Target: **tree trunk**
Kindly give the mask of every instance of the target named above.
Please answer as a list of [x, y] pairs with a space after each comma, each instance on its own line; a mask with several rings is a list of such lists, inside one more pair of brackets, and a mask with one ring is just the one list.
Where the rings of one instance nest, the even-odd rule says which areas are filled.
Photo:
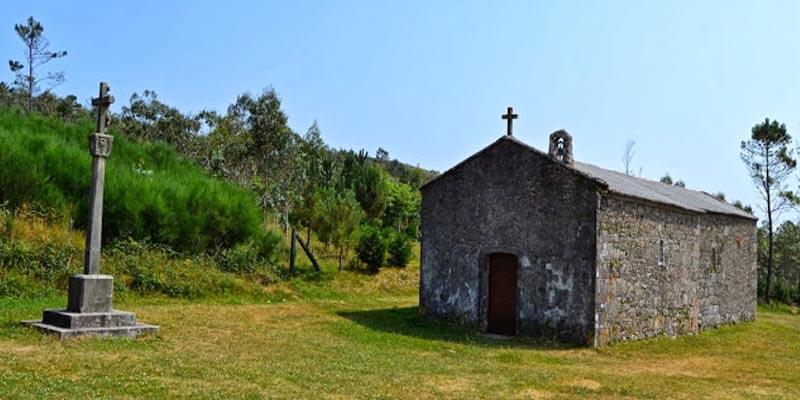
[[294, 233], [294, 227], [292, 227], [292, 231], [290, 251], [290, 265], [289, 269], [290, 275], [294, 275], [296, 270], [295, 266], [296, 260], [296, 237]]
[[770, 301], [770, 296], [772, 276], [773, 252], [773, 226], [771, 202], [771, 193], [769, 169], [769, 152], [766, 153], [765, 171], [766, 195], [767, 205], [768, 227], [768, 248], [767, 271], [767, 275], [765, 287], [765, 301], [768, 305]]
[[342, 271], [343, 267], [342, 261], [343, 259], [343, 248], [340, 248], [339, 253], [338, 261], [339, 271]]
[[797, 289], [796, 293], [795, 298], [796, 303], [800, 304], [800, 270], [798, 270], [798, 280]]
[[34, 84], [33, 65], [34, 60], [33, 59], [33, 49], [31, 44], [28, 49], [28, 64], [29, 70], [27, 79], [28, 81], [28, 112], [31, 113], [33, 106], [33, 88]]

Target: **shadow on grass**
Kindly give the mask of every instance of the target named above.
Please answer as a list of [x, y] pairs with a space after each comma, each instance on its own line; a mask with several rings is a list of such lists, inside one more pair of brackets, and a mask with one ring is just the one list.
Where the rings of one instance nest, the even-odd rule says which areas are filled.
[[489, 347], [522, 347], [543, 350], [559, 350], [579, 347], [572, 344], [560, 342], [548, 339], [525, 337], [516, 337], [509, 339], [496, 339], [481, 334], [470, 328], [454, 324], [439, 322], [419, 315], [417, 307], [396, 308], [350, 311], [340, 311], [336, 314], [369, 329], [380, 332], [391, 333], [430, 340], [454, 342]]

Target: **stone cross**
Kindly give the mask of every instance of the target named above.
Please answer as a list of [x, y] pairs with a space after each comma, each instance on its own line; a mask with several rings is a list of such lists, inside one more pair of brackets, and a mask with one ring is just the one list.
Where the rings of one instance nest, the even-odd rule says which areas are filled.
[[113, 310], [113, 276], [100, 274], [99, 267], [100, 261], [103, 208], [103, 194], [105, 171], [105, 159], [110, 155], [113, 138], [105, 133], [108, 122], [108, 110], [114, 99], [108, 94], [109, 88], [106, 83], [100, 83], [99, 97], [91, 100], [97, 111], [97, 121], [96, 132], [89, 135], [89, 150], [92, 157], [92, 172], [84, 270], [84, 274], [76, 274], [69, 277], [68, 297], [66, 310], [44, 310], [42, 321], [23, 321], [27, 324], [48, 333], [56, 334], [62, 339], [80, 336], [107, 336], [132, 338], [144, 333], [153, 333], [158, 331], [158, 326], [137, 323], [135, 313]]
[[105, 158], [110, 155], [113, 137], [106, 134], [106, 127], [108, 123], [108, 109], [114, 101], [113, 96], [108, 95], [109, 87], [104, 81], [100, 83], [99, 97], [92, 99], [92, 105], [96, 107], [97, 113], [96, 133], [89, 135], [89, 150], [93, 158], [92, 165], [92, 175], [90, 191], [90, 203], [86, 236], [86, 243], [84, 273], [90, 275], [99, 274], [103, 210], [103, 197], [105, 170]]
[[508, 136], [512, 136], [512, 128], [513, 120], [518, 118], [518, 115], [513, 113], [513, 107], [508, 107], [507, 109], [507, 113], [501, 116], [501, 118], [507, 120], [507, 134]]

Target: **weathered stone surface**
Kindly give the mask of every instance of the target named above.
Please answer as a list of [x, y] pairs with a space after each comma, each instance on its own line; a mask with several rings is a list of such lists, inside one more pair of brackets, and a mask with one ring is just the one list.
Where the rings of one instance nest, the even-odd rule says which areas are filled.
[[61, 339], [86, 336], [121, 337], [132, 338], [142, 334], [159, 332], [159, 327], [151, 325], [139, 324], [134, 313], [113, 310], [112, 306], [113, 284], [113, 277], [106, 275], [72, 275], [70, 279], [68, 306], [66, 310], [44, 310], [42, 321], [23, 321], [24, 324], [34, 327], [43, 332], [56, 335]]
[[151, 325], [140, 324], [129, 326], [92, 328], [64, 328], [52, 325], [46, 324], [40, 321], [23, 321], [23, 323], [39, 330], [45, 333], [56, 335], [61, 340], [79, 337], [104, 337], [127, 338], [134, 338], [146, 334], [154, 334], [158, 332], [159, 327]]
[[[597, 313], [597, 346], [610, 342], [664, 335], [673, 336], [697, 332], [701, 329], [725, 323], [753, 320], [756, 310], [756, 230], [754, 221], [725, 215], [691, 213], [607, 194], [603, 196], [598, 210], [597, 271], [596, 295]], [[664, 240], [666, 261], [660, 264], [658, 260], [658, 248], [660, 240]]]
[[[729, 206], [693, 210], [610, 191], [607, 183], [573, 167], [572, 142], [564, 131], [551, 135], [551, 157], [506, 135], [422, 188], [421, 236], [420, 310], [423, 315], [465, 324], [486, 332], [488, 323], [488, 255], [494, 253], [510, 253], [518, 257], [516, 333], [554, 337], [568, 341], [599, 346], [616, 341], [692, 333], [711, 326], [754, 319], [756, 307], [756, 221], [746, 212], [720, 214], [714, 209], [729, 210]], [[688, 199], [708, 201], [703, 193], [687, 192]]]
[[595, 210], [597, 203], [596, 184], [570, 171], [567, 166], [527, 150], [510, 140], [502, 139], [440, 178], [439, 182], [424, 187], [422, 201], [420, 303], [422, 315], [455, 321], [473, 326], [482, 331], [487, 329], [488, 275], [487, 256], [495, 252], [511, 253], [518, 257], [517, 332], [524, 335], [543, 335], [586, 344], [591, 339], [594, 313], [592, 280], [595, 246]]
[[115, 311], [109, 312], [81, 313], [74, 313], [63, 310], [44, 310], [42, 323], [59, 327], [73, 329], [115, 327], [120, 327], [136, 325], [136, 319], [135, 314], [128, 312]]
[[69, 277], [69, 287], [67, 311], [77, 313], [91, 313], [112, 312], [113, 283], [113, 277], [109, 275], [96, 275], [76, 274]]

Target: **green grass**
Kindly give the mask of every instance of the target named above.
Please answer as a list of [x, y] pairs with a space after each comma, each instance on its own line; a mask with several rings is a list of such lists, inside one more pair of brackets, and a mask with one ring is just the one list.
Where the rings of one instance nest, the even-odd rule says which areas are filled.
[[[125, 239], [103, 249], [101, 272], [114, 275], [115, 296], [120, 297], [143, 295], [190, 299], [213, 298], [235, 298], [243, 300], [262, 297], [265, 291], [264, 285], [276, 282], [286, 276], [285, 270], [276, 263], [264, 262], [253, 248], [241, 245], [224, 251], [217, 258], [203, 254], [182, 256], [167, 248]], [[22, 211], [12, 214], [0, 209], [0, 297], [37, 298], [64, 293], [69, 275], [83, 271], [84, 233], [48, 223], [45, 219]]]
[[64, 296], [27, 300], [0, 299], [0, 398], [303, 398], [654, 398], [723, 398], [800, 398], [800, 316], [794, 311], [761, 309], [755, 322], [729, 326], [678, 339], [663, 338], [616, 345], [602, 349], [575, 348], [529, 339], [496, 341], [459, 327], [444, 325], [420, 318], [417, 313], [417, 269], [386, 269], [374, 276], [351, 272], [311, 274], [269, 287], [263, 296], [244, 300], [235, 298], [198, 301], [128, 296], [117, 308], [135, 311], [140, 320], [162, 326], [159, 335], [134, 341], [89, 339], [61, 342], [18, 325], [19, 320], [37, 317], [43, 308], [64, 306]]
[[[111, 126], [110, 133], [115, 134], [111, 156], [107, 159], [104, 207], [103, 236], [106, 243], [129, 238], [167, 245], [175, 250], [190, 253], [213, 251], [249, 241], [275, 246], [277, 240], [260, 227], [262, 216], [255, 194], [230, 183], [210, 177], [197, 165], [178, 156], [172, 148], [162, 143], [140, 143], [127, 139]], [[0, 204], [6, 203], [13, 209], [29, 206], [77, 229], [83, 229], [86, 225], [91, 164], [87, 136], [95, 130], [92, 121], [84, 120], [75, 124], [35, 115], [29, 116], [13, 110], [0, 108]]]

